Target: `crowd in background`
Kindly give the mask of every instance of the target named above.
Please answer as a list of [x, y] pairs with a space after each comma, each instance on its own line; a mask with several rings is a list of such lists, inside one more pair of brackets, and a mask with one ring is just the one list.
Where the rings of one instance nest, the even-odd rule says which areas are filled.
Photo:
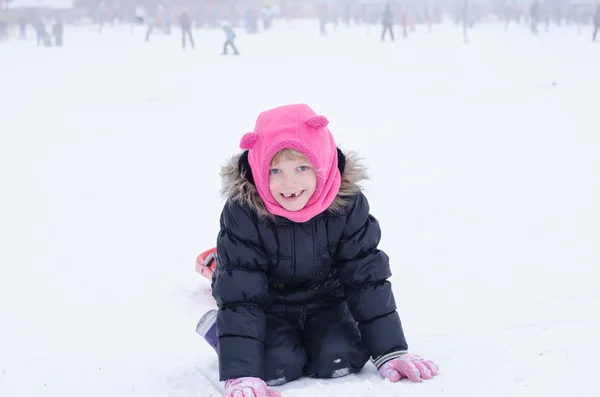
[[168, 5], [149, 0], [77, 0], [73, 8], [57, 10], [38, 8], [6, 8], [0, 11], [0, 42], [13, 38], [23, 40], [27, 39], [29, 28], [34, 32], [39, 47], [63, 46], [64, 25], [95, 24], [100, 34], [107, 25], [130, 24], [144, 25], [146, 29], [145, 39], [148, 43], [154, 34], [171, 34], [175, 25], [181, 32], [181, 44], [183, 48], [195, 48], [194, 31], [198, 29], [223, 29], [225, 35], [224, 54], [230, 47], [235, 55], [239, 53], [235, 45], [236, 28], [244, 29], [246, 33], [254, 34], [271, 29], [275, 20], [289, 21], [300, 18], [313, 18], [317, 20], [320, 35], [326, 36], [332, 28], [335, 32], [340, 24], [351, 25], [381, 25], [381, 40], [395, 40], [398, 29], [404, 38], [419, 25], [426, 25], [428, 29], [446, 19], [450, 19], [463, 28], [465, 40], [468, 41], [468, 31], [478, 24], [492, 19], [503, 21], [507, 30], [511, 24], [525, 25], [535, 35], [539, 34], [541, 25], [547, 31], [551, 25], [594, 25], [592, 40], [596, 40], [600, 26], [600, 3], [596, 4], [592, 1], [547, 0], [455, 0], [451, 1], [431, 0], [407, 0], [377, 1], [353, 0], [281, 0], [277, 3], [237, 0], [222, 1], [192, 0], [170, 0]]

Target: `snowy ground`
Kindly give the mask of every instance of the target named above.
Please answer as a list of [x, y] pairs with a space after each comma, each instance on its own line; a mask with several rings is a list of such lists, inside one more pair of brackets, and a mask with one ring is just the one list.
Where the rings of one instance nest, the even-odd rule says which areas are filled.
[[[313, 382], [311, 397], [379, 395], [420, 397], [511, 396], [579, 397], [598, 396], [600, 313], [600, 161], [599, 92], [600, 45], [591, 44], [589, 27], [579, 35], [574, 27], [531, 38], [524, 27], [481, 26], [472, 31], [469, 45], [462, 44], [462, 30], [449, 25], [394, 43], [378, 43], [378, 30], [344, 29], [326, 39], [318, 37], [316, 25], [280, 28], [267, 34], [239, 37], [240, 58], [219, 56], [222, 32], [197, 33], [197, 51], [182, 52], [177, 37], [156, 36], [150, 46], [142, 42], [142, 29], [115, 28], [98, 35], [92, 27], [68, 28], [63, 49], [37, 49], [31, 40], [0, 45], [0, 397], [56, 396], [115, 397], [140, 396], [207, 397], [215, 393], [197, 373], [215, 362], [214, 354], [193, 331], [197, 320], [212, 304], [207, 284], [192, 270], [196, 254], [214, 244], [220, 210], [218, 166], [236, 152], [240, 136], [251, 129], [258, 111], [284, 103], [306, 102], [331, 120], [330, 126], [344, 150], [361, 150], [373, 178], [366, 186], [374, 215], [380, 219], [384, 231], [382, 245], [393, 260], [395, 291], [411, 349], [439, 363], [443, 374], [426, 384], [385, 384], [367, 367], [365, 376]], [[283, 387], [284, 397], [304, 396], [308, 382]]]

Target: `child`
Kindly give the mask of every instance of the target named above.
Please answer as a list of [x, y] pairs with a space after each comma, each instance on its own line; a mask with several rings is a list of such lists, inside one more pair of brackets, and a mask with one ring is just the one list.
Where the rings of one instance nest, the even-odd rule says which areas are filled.
[[230, 25], [226, 24], [224, 24], [222, 28], [224, 31], [226, 35], [226, 40], [224, 44], [223, 49], [222, 55], [228, 55], [228, 47], [231, 47], [234, 52], [234, 55], [239, 55], [239, 53], [235, 45], [234, 41], [236, 37], [235, 31], [233, 29]]
[[224, 192], [228, 199], [222, 212], [218, 237], [216, 269], [212, 281], [212, 290], [219, 309], [205, 314], [198, 324], [197, 330], [217, 350], [219, 357], [220, 379], [225, 381], [226, 395], [230, 397], [275, 396], [279, 394], [268, 387], [278, 385], [306, 376], [318, 378], [332, 378], [358, 372], [371, 357], [382, 376], [394, 382], [404, 377], [416, 382], [436, 376], [438, 368], [434, 363], [407, 352], [407, 345], [389, 281], [391, 275], [388, 256], [377, 248], [381, 234], [378, 222], [369, 212], [369, 205], [358, 185], [366, 173], [353, 155], [346, 156], [337, 148], [325, 117], [316, 115], [307, 105], [280, 106], [260, 114], [253, 132], [244, 135], [240, 145], [245, 151], [223, 168]]

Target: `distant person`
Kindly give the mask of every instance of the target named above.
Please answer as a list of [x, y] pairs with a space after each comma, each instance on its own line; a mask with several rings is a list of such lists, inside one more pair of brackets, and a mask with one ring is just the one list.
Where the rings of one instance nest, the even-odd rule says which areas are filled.
[[182, 46], [185, 50], [188, 37], [190, 42], [192, 49], [196, 48], [194, 40], [192, 33], [192, 21], [191, 17], [188, 12], [183, 12], [180, 17], [180, 24], [182, 31]]
[[549, 30], [550, 25], [551, 21], [551, 6], [547, 4], [543, 4], [543, 5], [540, 12], [540, 21], [542, 21], [542, 18], [545, 26], [545, 32], [547, 33]]
[[50, 45], [50, 41], [47, 32], [45, 24], [43, 20], [39, 19], [35, 24], [36, 36], [36, 42], [38, 47], [42, 46], [47, 47], [51, 46]]
[[251, 7], [248, 7], [245, 12], [245, 22], [246, 32], [249, 33], [254, 34], [258, 32], [258, 19], [256, 11]]
[[145, 9], [142, 7], [140, 7], [139, 6], [135, 8], [134, 15], [134, 23], [140, 25], [144, 25], [145, 23], [146, 18], [145, 13]]
[[20, 40], [24, 40], [26, 39], [27, 27], [28, 22], [26, 18], [23, 16], [21, 16], [18, 21], [19, 29], [19, 36]]
[[271, 11], [269, 7], [266, 6], [261, 9], [261, 19], [263, 23], [263, 28], [264, 30], [268, 30], [271, 28], [272, 24], [272, 15]]
[[156, 23], [156, 18], [150, 15], [146, 17], [146, 21], [147, 28], [145, 37], [145, 41], [149, 43], [150, 37], [154, 31], [154, 27]]
[[388, 33], [392, 41], [394, 41], [393, 25], [394, 19], [394, 15], [389, 3], [385, 5], [382, 17], [383, 31], [382, 29], [381, 41], [385, 41], [386, 33]]
[[228, 51], [229, 47], [231, 47], [233, 51], [233, 55], [239, 55], [239, 53], [235, 45], [236, 34], [231, 25], [227, 24], [225, 24], [222, 28], [226, 35], [226, 40], [223, 47], [223, 51], [222, 55], [229, 55]]
[[8, 39], [8, 22], [4, 20], [0, 20], [0, 42], [2, 42]]
[[326, 28], [327, 23], [328, 13], [327, 7], [325, 5], [318, 7], [317, 12], [317, 13], [319, 21], [320, 33], [321, 36], [327, 36], [328, 34]]
[[538, 0], [534, 0], [530, 7], [530, 14], [531, 22], [530, 20], [531, 25], [530, 26], [532, 34], [537, 35], [535, 36], [539, 35], [539, 33], [537, 29], [537, 26], [539, 21], [540, 15], [539, 16], [540, 9]]
[[166, 35], [170, 35], [172, 32], [172, 22], [171, 13], [168, 8], [165, 8], [163, 14], [162, 13], [163, 24], [162, 22], [163, 31]]
[[63, 45], [63, 31], [64, 25], [61, 18], [59, 17], [58, 16], [53, 26], [52, 33], [53, 33], [55, 46], [60, 47]]
[[98, 5], [97, 13], [98, 23], [99, 24], [98, 33], [102, 33], [106, 17], [106, 5], [105, 1], [101, 1]]
[[596, 7], [594, 19], [594, 27], [593, 40], [595, 43], [598, 32], [600, 29], [600, 4], [597, 4]]
[[468, 43], [468, 35], [469, 19], [470, 15], [469, 10], [470, 12], [469, 1], [465, 0], [463, 6], [462, 12], [463, 34], [463, 39], [464, 43]]

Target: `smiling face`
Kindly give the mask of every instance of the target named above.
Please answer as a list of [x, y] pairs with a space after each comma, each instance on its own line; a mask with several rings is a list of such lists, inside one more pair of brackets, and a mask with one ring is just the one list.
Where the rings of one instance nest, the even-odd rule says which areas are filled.
[[301, 210], [306, 204], [316, 190], [317, 180], [317, 176], [313, 166], [303, 154], [289, 149], [284, 149], [275, 156], [272, 161], [269, 176], [269, 187], [272, 194], [276, 201], [285, 209], [293, 212]]

